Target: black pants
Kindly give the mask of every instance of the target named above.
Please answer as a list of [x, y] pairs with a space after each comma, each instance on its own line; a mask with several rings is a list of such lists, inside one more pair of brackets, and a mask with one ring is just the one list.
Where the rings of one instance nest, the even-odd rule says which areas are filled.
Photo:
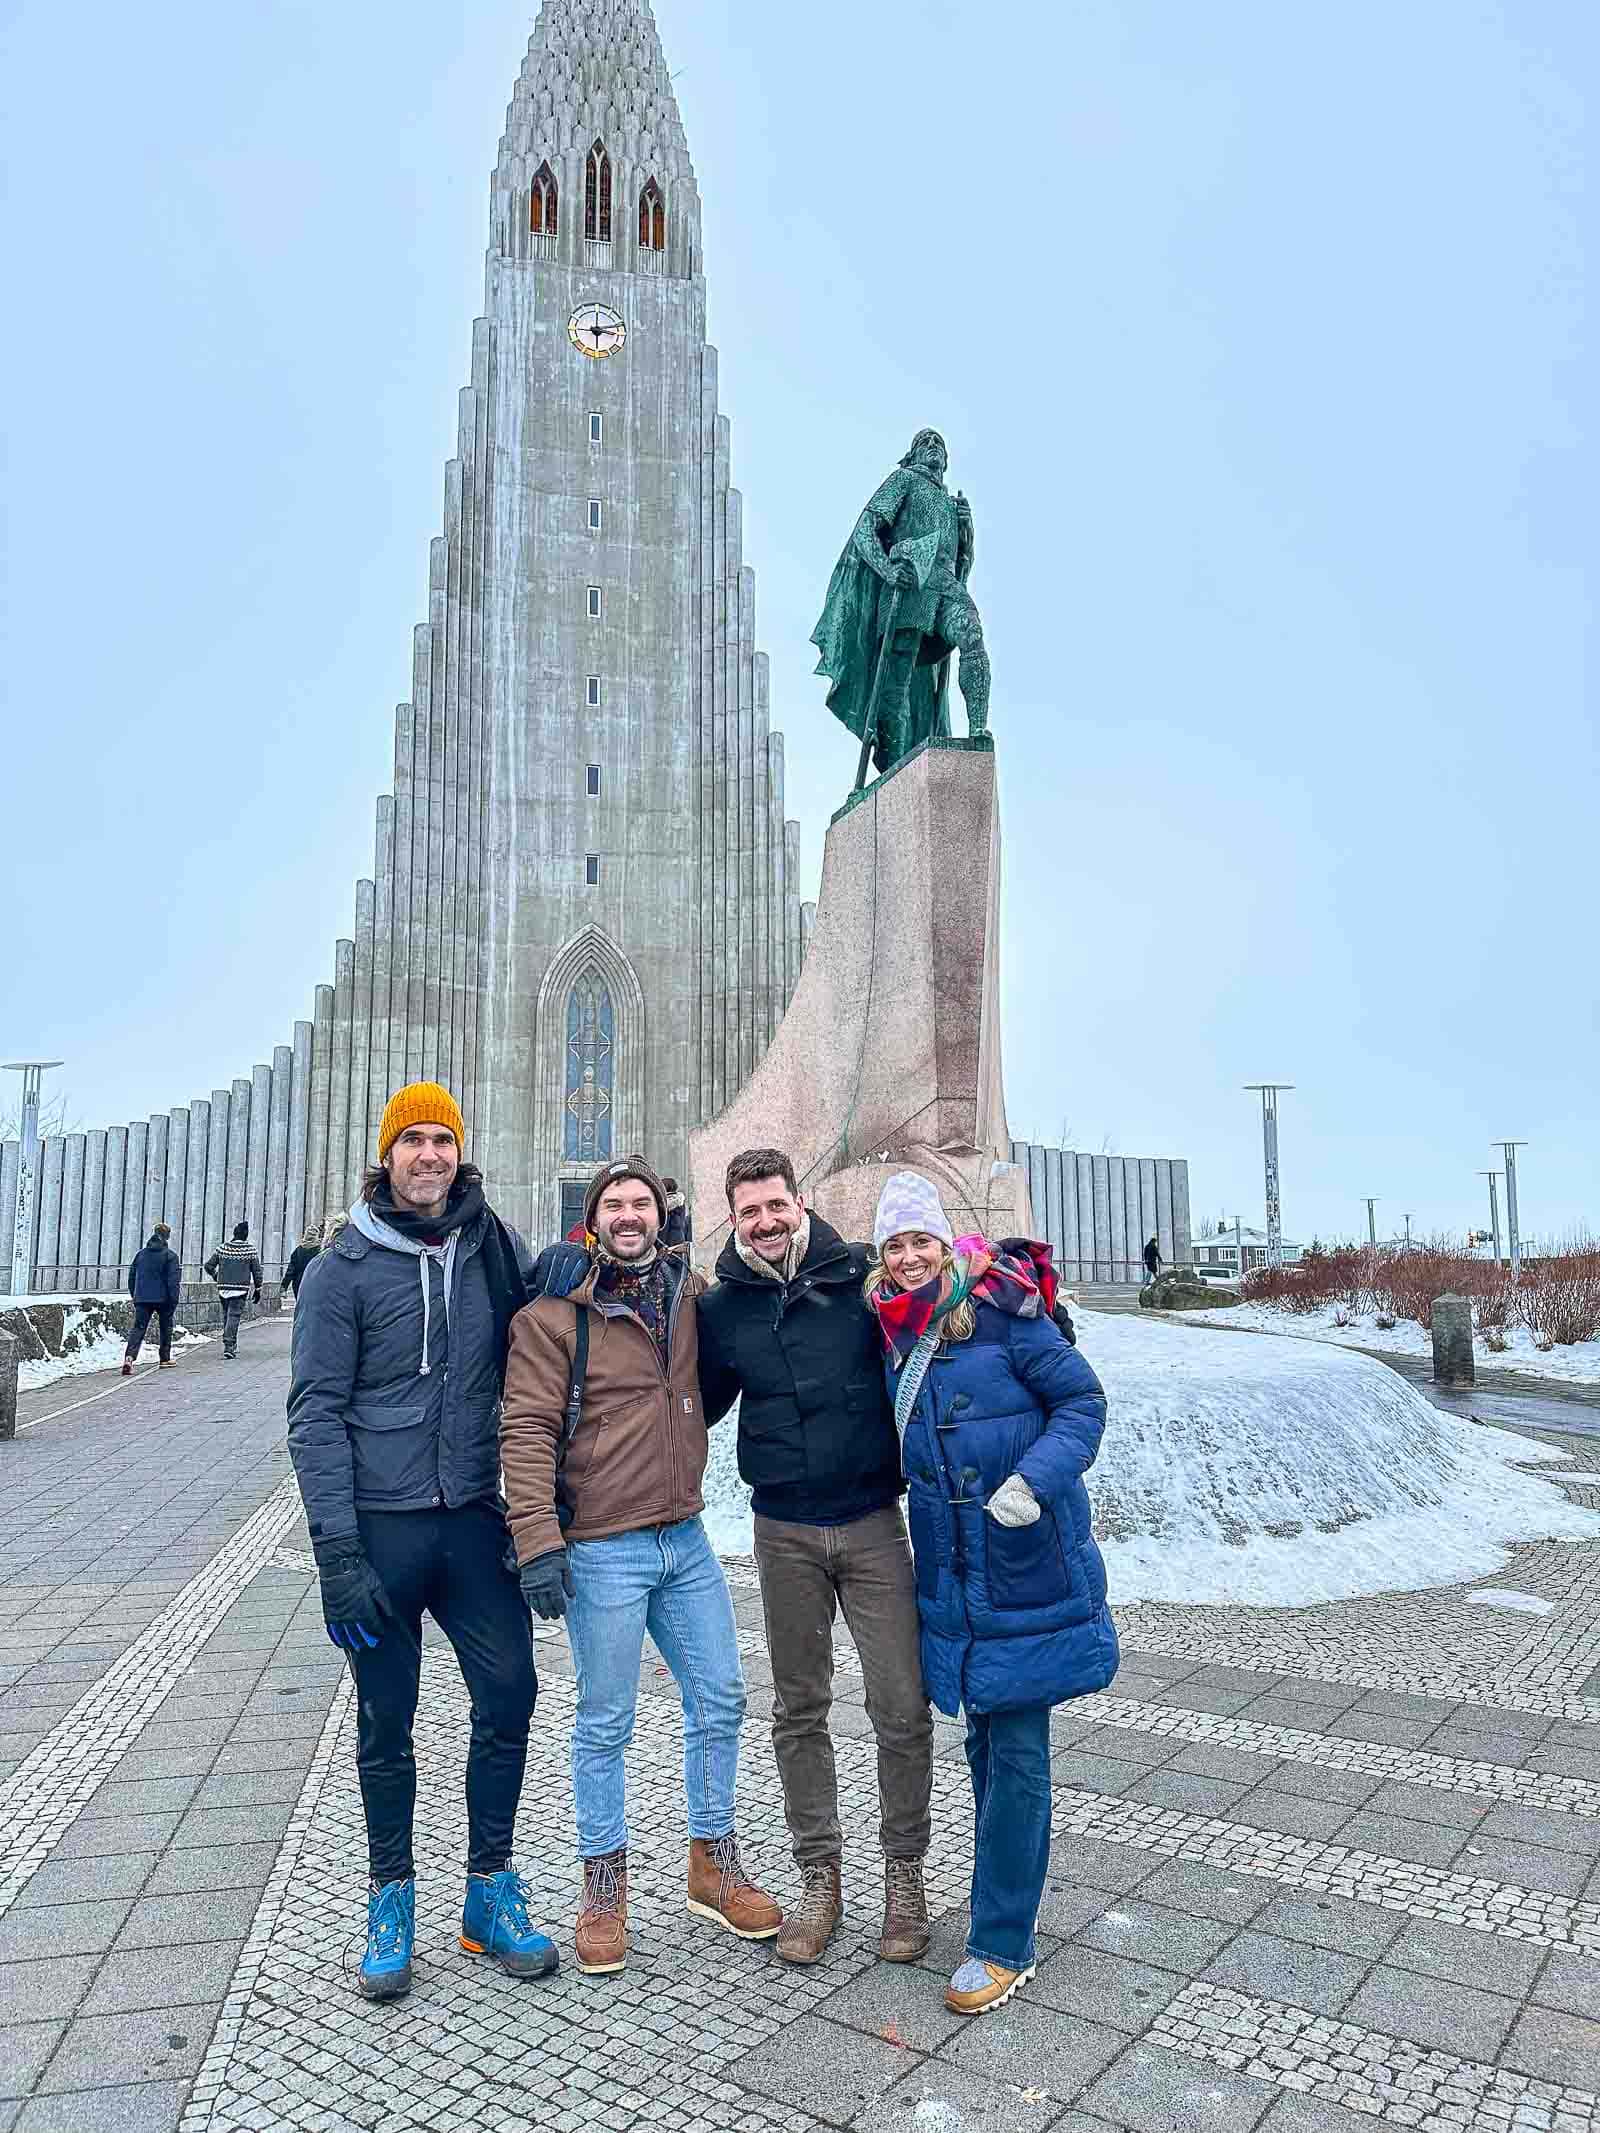
[[125, 1351], [129, 1360], [137, 1360], [152, 1316], [159, 1318], [159, 1358], [163, 1363], [171, 1359], [174, 1318], [176, 1306], [171, 1304], [135, 1303], [133, 1322]]
[[472, 1704], [466, 1776], [469, 1873], [497, 1873], [509, 1864], [537, 1687], [529, 1615], [517, 1578], [506, 1562], [508, 1531], [497, 1506], [477, 1504], [455, 1509], [357, 1513], [361, 1540], [393, 1610], [376, 1648], [349, 1656], [358, 1705], [357, 1764], [367, 1826], [371, 1878], [379, 1882], [409, 1877], [414, 1871], [412, 1839], [416, 1784], [412, 1729], [419, 1693], [423, 1612], [431, 1614], [453, 1646]]
[[226, 1357], [236, 1354], [239, 1328], [249, 1296], [242, 1292], [236, 1295], [225, 1295], [221, 1296], [222, 1322], [221, 1336], [223, 1352]]

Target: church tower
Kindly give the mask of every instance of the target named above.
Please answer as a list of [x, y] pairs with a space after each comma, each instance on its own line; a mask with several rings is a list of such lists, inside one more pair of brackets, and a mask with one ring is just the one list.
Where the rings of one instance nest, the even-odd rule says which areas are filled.
[[[234, 1220], [247, 1219], [273, 1278], [306, 1222], [352, 1202], [389, 1092], [416, 1078], [440, 1079], [457, 1094], [495, 1206], [538, 1244], [568, 1228], [584, 1181], [608, 1154], [642, 1151], [664, 1172], [687, 1176], [687, 1133], [730, 1101], [766, 1050], [797, 982], [810, 915], [798, 902], [798, 824], [785, 821], [783, 739], [770, 728], [767, 660], [755, 650], [754, 575], [742, 559], [741, 510], [706, 328], [699, 194], [649, 0], [544, 0], [516, 83], [492, 181], [485, 298], [430, 560], [427, 619], [415, 629], [410, 700], [396, 712], [393, 791], [378, 800], [374, 876], [357, 884], [354, 925], [307, 1020], [248, 1076], [168, 1113], [47, 1144], [34, 1197], [34, 1287], [115, 1283], [154, 1220], [168, 1220], [188, 1278]], [[0, 1230], [20, 1200], [15, 1143], [0, 1151]]]

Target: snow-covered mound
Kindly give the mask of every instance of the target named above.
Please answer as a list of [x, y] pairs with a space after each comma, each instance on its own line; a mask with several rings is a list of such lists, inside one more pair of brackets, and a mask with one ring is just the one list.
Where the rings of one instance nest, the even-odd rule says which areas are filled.
[[[1600, 1515], [1572, 1503], [1558, 1486], [1516, 1468], [1559, 1456], [1532, 1440], [1444, 1415], [1392, 1370], [1369, 1358], [1307, 1343], [1246, 1339], [1180, 1324], [1084, 1310], [1078, 1318], [1080, 1346], [1108, 1390], [1108, 1424], [1100, 1457], [1087, 1479], [1115, 1606], [1140, 1600], [1281, 1607], [1472, 1581], [1503, 1569], [1512, 1544], [1542, 1538], [1600, 1538]], [[749, 1494], [736, 1475], [737, 1409], [713, 1431], [706, 1481], [706, 1525], [718, 1553], [747, 1555], [753, 1546]]]
[[1504, 1568], [1510, 1545], [1541, 1538], [1600, 1538], [1600, 1516], [1572, 1503], [1557, 1486], [1515, 1467], [1557, 1456], [1532, 1440], [1443, 1414], [1381, 1362], [1308, 1343], [1248, 1339], [1186, 1326], [1085, 1311], [1079, 1320], [1080, 1346], [1105, 1383], [1110, 1417], [1100, 1457], [1088, 1480], [1115, 1605], [1142, 1599], [1192, 1604], [1305, 1605], [1384, 1591], [1423, 1589], [1480, 1578]]

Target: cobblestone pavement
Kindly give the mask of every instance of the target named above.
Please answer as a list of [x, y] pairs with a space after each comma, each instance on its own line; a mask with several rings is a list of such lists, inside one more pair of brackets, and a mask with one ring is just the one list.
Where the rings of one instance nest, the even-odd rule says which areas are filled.
[[[1482, 1587], [1542, 1601], [1548, 1614], [1472, 1604], [1465, 1589], [1295, 1610], [1126, 1609], [1123, 1668], [1113, 1691], [1059, 1711], [1054, 1724], [1055, 1840], [1036, 1979], [1002, 2012], [965, 2025], [942, 2008], [942, 1982], [961, 1950], [971, 1821], [958, 1726], [938, 1725], [930, 1957], [907, 1970], [877, 1963], [874, 1751], [853, 1651], [840, 1639], [835, 1733], [849, 1821], [846, 1927], [817, 1969], [802, 1973], [685, 1915], [680, 1718], [674, 1685], [650, 1650], [630, 1766], [634, 1955], [621, 1978], [582, 1980], [570, 1961], [576, 1873], [566, 1753], [574, 1696], [564, 1634], [539, 1630], [540, 1692], [518, 1854], [564, 1954], [556, 1978], [518, 1986], [458, 1950], [465, 1697], [447, 1648], [429, 1643], [419, 1735], [419, 1964], [410, 1999], [372, 2008], [354, 1990], [365, 1872], [347, 1680], [325, 1636], [282, 1438], [287, 1327], [248, 1328], [235, 1365], [209, 1346], [163, 1377], [72, 1381], [25, 1396], [19, 1437], [0, 1457], [0, 2133], [244, 2133], [244, 2129], [451, 2128], [904, 2133], [1337, 2133], [1362, 2117], [1430, 2133], [1577, 2133], [1600, 2120], [1600, 1548], [1528, 1546]], [[764, 1718], [769, 1684], [752, 1566], [729, 1564], [753, 1704], [739, 1792], [747, 1862], [781, 1897], [794, 1886]], [[1572, 1489], [1600, 1502], [1582, 1440], [1570, 1438]]]

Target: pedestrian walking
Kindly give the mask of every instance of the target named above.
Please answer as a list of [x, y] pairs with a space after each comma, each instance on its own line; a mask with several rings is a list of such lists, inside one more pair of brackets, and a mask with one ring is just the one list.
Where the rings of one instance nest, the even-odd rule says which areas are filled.
[[159, 1221], [129, 1267], [128, 1290], [134, 1307], [132, 1324], [120, 1374], [131, 1375], [153, 1314], [158, 1318], [160, 1368], [172, 1368], [172, 1346], [175, 1311], [181, 1296], [182, 1264], [170, 1245], [170, 1225]]
[[263, 1281], [261, 1262], [249, 1238], [248, 1222], [241, 1221], [234, 1226], [231, 1239], [220, 1246], [205, 1263], [204, 1270], [216, 1285], [222, 1308], [222, 1352], [225, 1359], [236, 1359], [240, 1323], [247, 1298], [260, 1305]]
[[582, 1883], [575, 1942], [579, 1970], [588, 1975], [620, 1972], [628, 1955], [628, 1846], [625, 1769], [647, 1630], [672, 1672], [682, 1696], [688, 1842], [687, 1909], [746, 1940], [770, 1939], [783, 1924], [779, 1907], [744, 1873], [735, 1830], [735, 1785], [746, 1697], [730, 1594], [701, 1522], [708, 1433], [698, 1385], [695, 1298], [705, 1283], [682, 1256], [659, 1247], [668, 1196], [653, 1168], [636, 1156], [605, 1164], [587, 1188], [584, 1229], [595, 1241], [587, 1269], [565, 1297], [545, 1293], [521, 1312], [512, 1328], [501, 1436], [505, 1486], [523, 1591], [542, 1620], [565, 1618], [578, 1681], [572, 1771]]
[[1159, 1277], [1162, 1261], [1158, 1237], [1153, 1234], [1147, 1241], [1143, 1251], [1143, 1261], [1149, 1280], [1153, 1281]]
[[685, 1247], [692, 1243], [692, 1224], [686, 1197], [675, 1177], [663, 1177], [662, 1183], [667, 1196], [667, 1212], [661, 1234], [661, 1246], [666, 1249]]
[[306, 1226], [300, 1240], [295, 1246], [285, 1269], [281, 1288], [292, 1292], [298, 1302], [300, 1285], [308, 1268], [316, 1259], [321, 1249], [323, 1238], [323, 1223], [314, 1220]]
[[753, 1492], [754, 1542], [773, 1677], [773, 1743], [802, 1893], [778, 1938], [778, 1954], [796, 1964], [816, 1963], [843, 1916], [842, 1833], [830, 1716], [834, 1660], [833, 1625], [841, 1607], [858, 1651], [876, 1746], [885, 1905], [878, 1954], [889, 1961], [917, 1961], [930, 1941], [922, 1863], [930, 1842], [932, 1726], [921, 1672], [914, 1571], [899, 1500], [904, 1486], [876, 1319], [861, 1294], [870, 1256], [806, 1207], [787, 1154], [759, 1148], [734, 1156], [725, 1177], [733, 1231], [716, 1264], [717, 1283], [699, 1302], [700, 1373], [708, 1420], [715, 1421], [740, 1397], [738, 1464]]
[[879, 1198], [866, 1299], [878, 1317], [908, 1484], [924, 1677], [939, 1710], [966, 1716], [966, 1753], [975, 1802], [975, 1852], [966, 1956], [946, 1988], [946, 2006], [966, 2016], [1000, 2005], [1034, 1974], [1036, 1919], [1048, 1868], [1051, 1816], [1050, 1713], [1054, 1704], [1103, 1689], [1116, 1673], [1118, 1649], [1083, 1476], [1096, 1457], [1105, 1421], [1105, 1399], [1095, 1373], [1052, 1321], [1055, 1281], [1049, 1246], [1014, 1240], [993, 1248], [977, 1236], [956, 1240], [934, 1185], [913, 1172], [891, 1176]]
[[306, 1510], [328, 1633], [345, 1654], [356, 1688], [357, 1762], [369, 1847], [368, 1937], [357, 1980], [367, 1998], [393, 1999], [410, 1989], [415, 1922], [413, 1725], [420, 1687], [423, 1613], [431, 1615], [451, 1644], [472, 1701], [466, 1775], [468, 1846], [460, 1945], [517, 1978], [543, 1976], [558, 1967], [555, 1944], [532, 1924], [528, 1888], [511, 1863], [536, 1683], [529, 1617], [511, 1562], [499, 1490], [498, 1412], [509, 1328], [523, 1302], [531, 1263], [522, 1239], [487, 1206], [480, 1172], [464, 1160], [464, 1121], [455, 1099], [437, 1083], [414, 1083], [392, 1096], [380, 1122], [377, 1167], [368, 1170], [350, 1218], [304, 1285], [293, 1328], [288, 1445]]

